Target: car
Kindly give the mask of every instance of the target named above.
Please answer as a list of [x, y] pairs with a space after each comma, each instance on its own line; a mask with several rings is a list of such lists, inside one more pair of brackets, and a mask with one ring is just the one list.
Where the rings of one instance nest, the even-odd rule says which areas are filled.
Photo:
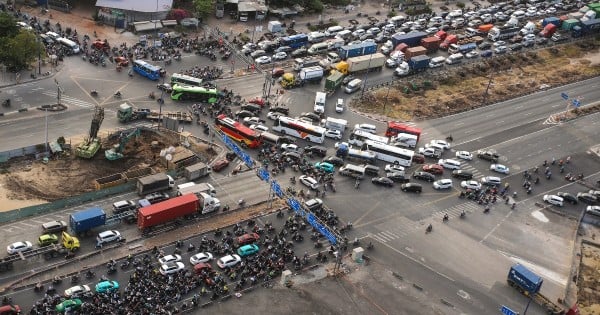
[[562, 207], [563, 205], [563, 198], [556, 195], [544, 195], [542, 200], [550, 204]]
[[59, 233], [67, 230], [68, 225], [65, 221], [61, 221], [57, 220], [56, 221], [52, 221], [42, 224], [42, 229], [44, 234], [49, 233]]
[[258, 241], [260, 239], [260, 235], [256, 233], [247, 233], [237, 237], [236, 242], [238, 246], [241, 246], [254, 243]]
[[250, 129], [262, 132], [268, 132], [269, 128], [261, 124], [253, 124], [249, 126]]
[[481, 190], [482, 185], [478, 182], [474, 180], [470, 180], [466, 181], [462, 181], [461, 183], [461, 187], [466, 189], [477, 190]]
[[165, 92], [166, 93], [171, 93], [173, 89], [171, 85], [172, 84], [166, 83], [160, 83], [162, 84], [157, 84], [157, 88], [160, 90]]
[[60, 313], [71, 312], [80, 308], [83, 302], [79, 299], [68, 299], [56, 305], [55, 310]]
[[107, 280], [106, 281], [102, 281], [97, 284], [96, 283], [95, 290], [97, 293], [101, 293], [117, 291], [119, 288], [119, 284], [117, 281]]
[[443, 152], [445, 151], [445, 147], [442, 145], [435, 143], [429, 143], [424, 145], [425, 148], [432, 148], [436, 150], [440, 150], [438, 151]]
[[555, 14], [557, 10], [556, 9], [555, 7], [548, 7], [545, 11], [546, 14], [550, 15]]
[[300, 150], [299, 146], [295, 144], [291, 144], [283, 143], [285, 144], [281, 144], [280, 148], [285, 152], [299, 152]]
[[426, 157], [436, 158], [440, 158], [442, 153], [441, 150], [431, 147], [426, 148], [422, 147], [418, 149], [419, 154], [421, 154]]
[[196, 274], [202, 274], [203, 272], [210, 273], [212, 270], [212, 266], [208, 263], [199, 263], [194, 265], [194, 270]]
[[276, 49], [275, 48], [275, 52], [286, 52], [284, 53], [292, 52], [293, 50], [293, 48], [289, 46], [281, 46]]
[[260, 57], [265, 56], [266, 56], [266, 51], [262, 50], [256, 50], [251, 53], [250, 52], [250, 57], [257, 59]]
[[240, 110], [235, 113], [235, 115], [237, 118], [242, 119], [248, 117], [252, 117], [256, 114], [248, 110]]
[[494, 163], [498, 161], [499, 157], [499, 156], [495, 151], [491, 150], [479, 150], [477, 154], [477, 157], [481, 159], [490, 161]]
[[409, 181], [409, 179], [405, 177], [405, 176], [404, 172], [387, 172], [386, 175], [386, 177], [395, 182], [404, 183], [410, 182]]
[[161, 266], [159, 270], [159, 271], [162, 275], [166, 275], [175, 273], [184, 269], [185, 267], [183, 263], [181, 262], [168, 262], [170, 263], [162, 264]]
[[479, 57], [480, 53], [480, 52], [476, 50], [471, 50], [473, 51], [470, 51], [465, 54], [465, 58], [470, 59]]
[[443, 174], [444, 170], [445, 169], [441, 166], [437, 164], [427, 164], [422, 167], [422, 171], [430, 173], [434, 175], [439, 175]]
[[422, 191], [422, 185], [421, 185], [417, 183], [406, 183], [401, 185], [401, 190], [404, 192], [412, 192], [421, 193]]
[[68, 298], [80, 296], [82, 296], [90, 292], [91, 290], [89, 286], [87, 285], [79, 285], [66, 289], [64, 292], [64, 296]]
[[578, 203], [577, 197], [569, 193], [563, 192], [557, 192], [556, 195], [562, 198], [563, 198], [563, 200], [568, 202], [574, 205]]
[[285, 106], [270, 106], [269, 109], [270, 112], [279, 113], [285, 115], [289, 115], [289, 107]]
[[317, 198], [313, 198], [304, 202], [304, 205], [312, 211], [316, 210], [321, 209], [323, 205], [323, 201], [321, 199]]
[[405, 170], [405, 168], [399, 165], [395, 164], [386, 164], [384, 168], [384, 171], [387, 172], [404, 172]]
[[296, 143], [296, 138], [286, 135], [281, 135], [279, 139], [279, 142], [282, 143], [292, 144]]
[[598, 198], [600, 198], [600, 190], [589, 190], [588, 193]]
[[305, 175], [301, 175], [299, 178], [300, 182], [304, 185], [308, 187], [313, 190], [316, 190], [318, 187], [318, 182], [313, 178], [309, 176]]
[[267, 113], [267, 118], [272, 120], [276, 120], [280, 117], [284, 115], [283, 114], [278, 112], [271, 112], [271, 111]]
[[439, 165], [446, 169], [457, 170], [455, 169], [460, 169], [461, 165], [460, 161], [455, 160], [451, 159], [442, 159], [438, 160], [438, 165]]
[[500, 46], [493, 49], [494, 54], [503, 54], [507, 52], [508, 51], [508, 47], [506, 46]]
[[450, 149], [451, 146], [450, 143], [444, 140], [432, 140], [431, 139], [430, 144], [435, 145], [437, 145], [443, 148], [444, 149]]
[[241, 261], [241, 259], [239, 255], [234, 254], [232, 255], [228, 255], [224, 256], [217, 260], [217, 265], [222, 269], [235, 266], [237, 264]]
[[154, 192], [156, 193], [149, 194], [144, 197], [144, 199], [145, 199], [152, 204], [153, 204], [164, 201], [170, 198], [170, 197], [167, 193], [161, 192]]
[[285, 74], [285, 69], [281, 68], [273, 68], [271, 74], [272, 74], [272, 78], [278, 78]]
[[386, 186], [387, 187], [391, 187], [394, 185], [394, 181], [391, 179], [387, 177], [373, 177], [371, 180], [372, 183], [376, 185]]
[[158, 260], [161, 265], [164, 264], [172, 262], [176, 262], [181, 261], [181, 256], [177, 254], [169, 254], [171, 255], [166, 255], [162, 257], [161, 256]]
[[466, 151], [457, 151], [455, 155], [456, 158], [470, 161], [473, 159], [473, 155], [470, 152]]
[[484, 50], [490, 49], [492, 46], [492, 44], [488, 42], [484, 42], [478, 45], [478, 49], [483, 51]]
[[342, 133], [338, 130], [330, 129], [326, 129], [324, 136], [330, 138], [338, 140], [341, 140], [342, 138]]
[[568, 39], [568, 37], [564, 36], [563, 36], [560, 34], [556, 33], [552, 35], [551, 39], [553, 42], [557, 42], [564, 41]]
[[218, 172], [222, 170], [228, 166], [230, 161], [224, 158], [221, 158], [212, 164], [212, 170], [216, 172]]
[[284, 160], [290, 160], [294, 162], [295, 163], [299, 163], [301, 160], [302, 162], [302, 156], [300, 153], [296, 152], [286, 152], [282, 154], [283, 161]]
[[240, 246], [242, 247], [238, 248], [237, 253], [240, 257], [243, 257], [255, 254], [256, 253], [259, 251], [259, 246], [255, 244], [247, 244], [249, 245]]
[[243, 118], [243, 124], [249, 126], [253, 124], [258, 124], [262, 122], [263, 122], [259, 117], [255, 117], [255, 116], [253, 117], [247, 117]]
[[543, 45], [547, 43], [548, 41], [548, 39], [544, 37], [538, 37], [535, 41], [536, 44], [539, 45]]
[[322, 162], [326, 162], [331, 164], [335, 166], [343, 166], [344, 164], [344, 160], [341, 158], [334, 156], [330, 156], [323, 159]]
[[334, 173], [335, 169], [334, 165], [331, 164], [326, 162], [316, 162], [315, 165], [314, 165], [317, 170], [319, 170], [323, 171], [327, 173]]
[[505, 46], [508, 44], [504, 41], [500, 40], [495, 42], [494, 42], [492, 46], [493, 48], [497, 48], [501, 46]]
[[426, 172], [421, 171], [417, 171], [412, 174], [412, 177], [416, 179], [424, 180], [429, 182], [433, 182], [435, 180], [435, 176], [433, 174]]
[[260, 65], [261, 64], [266, 64], [271, 63], [272, 60], [271, 57], [267, 56], [262, 56], [255, 59], [255, 62]]
[[299, 57], [303, 57], [307, 55], [308, 53], [308, 52], [306, 48], [299, 48], [291, 52], [291, 56], [295, 58]]
[[272, 60], [273, 60], [277, 61], [284, 60], [288, 57], [287, 53], [282, 51], [283, 52], [277, 52], [272, 56]]
[[587, 204], [591, 204], [592, 205], [597, 203], [598, 201], [598, 197], [597, 199], [594, 195], [587, 193], [583, 193], [581, 192], [577, 194], [577, 199]]
[[312, 122], [313, 123], [317, 123], [321, 122], [321, 117], [318, 115], [314, 113], [310, 112], [305, 112], [300, 115], [301, 118], [306, 118]]
[[353, 75], [349, 75], [345, 77], [344, 78], [342, 81], [342, 85], [346, 85], [353, 80], [357, 78]]
[[509, 46], [509, 48], [510, 51], [517, 51], [521, 50], [524, 46], [523, 45], [519, 43], [516, 43]]
[[17, 242], [10, 244], [12, 245], [7, 246], [7, 250], [8, 254], [15, 254], [21, 252], [27, 251], [32, 249], [33, 247], [32, 243], [28, 241], [19, 241], [21, 242]]
[[130, 200], [122, 200], [117, 202], [113, 203], [113, 212], [114, 214], [118, 214], [126, 211], [133, 210], [137, 207], [134, 201]]
[[453, 184], [451, 179], [442, 179], [435, 181], [433, 184], [433, 188], [438, 190], [445, 189], [451, 189]]
[[586, 207], [586, 213], [597, 216], [600, 216], [600, 206], [596, 206], [590, 205]]
[[120, 232], [116, 230], [108, 230], [106, 231], [100, 232], [97, 237], [97, 242], [100, 244], [109, 243], [115, 241], [120, 241], [122, 238]]
[[336, 113], [342, 113], [344, 110], [344, 100], [342, 98], [338, 98], [336, 104], [335, 109]]
[[499, 186], [501, 183], [501, 179], [498, 177], [491, 176], [487, 176], [483, 178], [479, 181], [484, 185], [489, 186]]
[[192, 265], [196, 265], [200, 263], [206, 263], [212, 260], [213, 259], [213, 255], [211, 253], [207, 252], [201, 252], [191, 256], [189, 260]]
[[505, 174], [509, 174], [509, 168], [504, 165], [500, 164], [491, 164], [490, 166], [490, 170], [500, 173]]
[[58, 243], [58, 239], [57, 235], [53, 234], [43, 234], [45, 235], [41, 235], [38, 239], [38, 243], [40, 247], [48, 246], [49, 245]]
[[473, 178], [473, 173], [463, 170], [454, 170], [452, 173], [452, 177], [460, 179], [469, 180]]

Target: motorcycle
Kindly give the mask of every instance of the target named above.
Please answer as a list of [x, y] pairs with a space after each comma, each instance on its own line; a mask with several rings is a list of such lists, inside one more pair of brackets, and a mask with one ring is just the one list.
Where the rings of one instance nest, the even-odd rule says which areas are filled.
[[462, 219], [466, 218], [466, 214], [464, 210], [463, 210], [460, 215], [461, 220]]
[[10, 107], [11, 105], [11, 101], [10, 99], [6, 99], [2, 104], [3, 107]]
[[426, 234], [431, 233], [433, 228], [431, 224], [429, 224], [426, 229]]
[[155, 93], [154, 92], [150, 92], [149, 94], [149, 98], [153, 100], [156, 98]]
[[96, 97], [98, 96], [98, 92], [96, 90], [92, 90], [90, 93], [91, 96]]
[[117, 91], [113, 96], [118, 99], [122, 98], [122, 95], [120, 91]]
[[448, 214], [444, 214], [443, 219], [442, 218], [443, 222], [447, 222], [449, 219], [449, 218]]

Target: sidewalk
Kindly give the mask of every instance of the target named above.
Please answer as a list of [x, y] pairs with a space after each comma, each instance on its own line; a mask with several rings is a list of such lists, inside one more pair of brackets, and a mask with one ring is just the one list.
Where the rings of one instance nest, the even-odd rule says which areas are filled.
[[[37, 65], [34, 69], [28, 70], [23, 70], [17, 73], [8, 72], [2, 73], [2, 76], [0, 78], [0, 88], [4, 88], [12, 86], [19, 84], [22, 84], [49, 78], [52, 78], [63, 66], [61, 61], [57, 67], [53, 67], [49, 64], [43, 65], [39, 69]], [[34, 73], [36, 77], [32, 78], [31, 73]]]

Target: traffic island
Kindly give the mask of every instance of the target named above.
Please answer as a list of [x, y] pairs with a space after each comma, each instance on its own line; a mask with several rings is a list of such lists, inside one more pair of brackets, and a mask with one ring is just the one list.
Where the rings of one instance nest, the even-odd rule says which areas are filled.
[[51, 105], [42, 105], [37, 107], [38, 110], [44, 111], [48, 111], [55, 112], [62, 111], [67, 109], [67, 106], [63, 104], [53, 104]]

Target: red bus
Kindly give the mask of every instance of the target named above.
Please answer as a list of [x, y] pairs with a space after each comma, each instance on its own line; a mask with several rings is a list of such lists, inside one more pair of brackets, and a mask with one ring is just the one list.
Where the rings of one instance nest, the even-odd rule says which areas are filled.
[[420, 138], [420, 134], [421, 136], [422, 129], [414, 127], [409, 126], [398, 122], [394, 122], [390, 121], [388, 123], [385, 135], [386, 137], [390, 137], [395, 136], [399, 133], [404, 133], [413, 135], [417, 136], [417, 142]]
[[234, 120], [228, 117], [224, 114], [220, 114], [215, 120], [215, 124], [221, 131], [234, 140], [240, 142], [243, 147], [256, 148], [261, 145], [261, 138], [260, 133], [245, 126], [241, 123]]

